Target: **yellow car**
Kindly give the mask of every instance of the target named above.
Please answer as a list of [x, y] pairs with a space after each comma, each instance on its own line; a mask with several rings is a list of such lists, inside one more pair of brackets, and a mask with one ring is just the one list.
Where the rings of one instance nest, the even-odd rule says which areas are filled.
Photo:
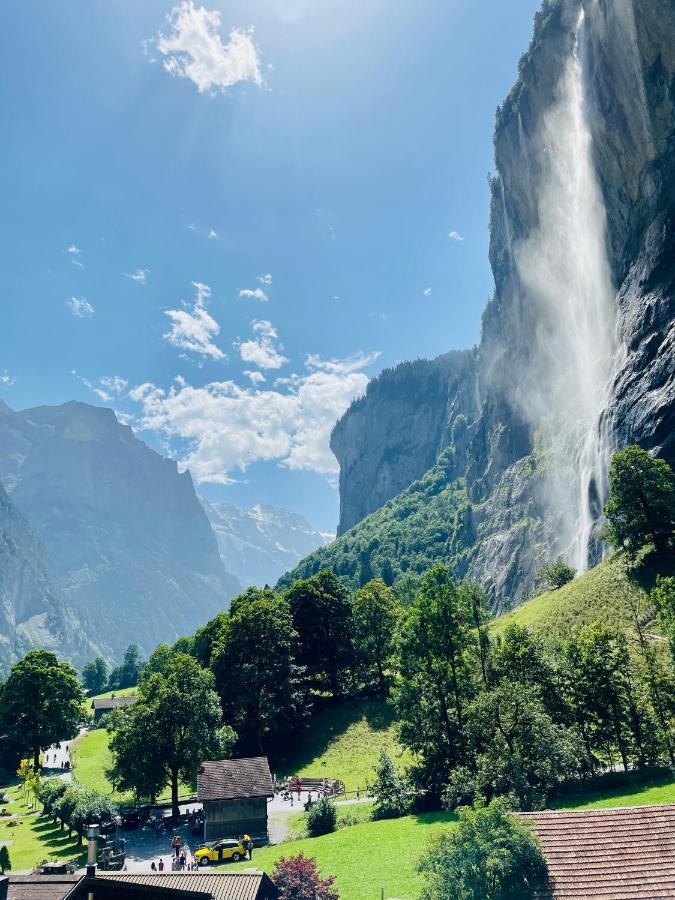
[[209, 846], [200, 848], [194, 852], [194, 858], [200, 866], [206, 866], [226, 861], [231, 861], [236, 862], [246, 857], [246, 850], [241, 841], [233, 839], [225, 839], [217, 842]]

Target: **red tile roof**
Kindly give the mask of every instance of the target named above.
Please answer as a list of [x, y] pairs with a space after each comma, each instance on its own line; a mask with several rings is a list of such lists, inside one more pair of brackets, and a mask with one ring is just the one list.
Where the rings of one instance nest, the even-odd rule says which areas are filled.
[[267, 757], [256, 757], [217, 761], [206, 761], [201, 765], [198, 775], [198, 797], [200, 801], [217, 800], [242, 799], [258, 797], [273, 797], [274, 789]]
[[547, 862], [551, 881], [549, 896], [559, 900], [658, 900], [675, 897], [675, 805], [663, 805], [595, 810], [561, 811], [522, 814], [522, 818], [531, 823]]

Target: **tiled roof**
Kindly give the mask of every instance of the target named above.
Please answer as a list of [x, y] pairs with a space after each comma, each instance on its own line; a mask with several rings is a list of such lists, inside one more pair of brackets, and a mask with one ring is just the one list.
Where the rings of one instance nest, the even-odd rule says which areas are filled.
[[275, 795], [267, 757], [255, 757], [217, 761], [206, 761], [201, 765], [198, 775], [198, 797], [200, 801], [212, 800], [243, 799], [257, 797], [270, 797]]
[[115, 697], [96, 699], [92, 701], [91, 708], [95, 710], [108, 710], [124, 706], [135, 702], [137, 698], [135, 694], [125, 695], [126, 696]]
[[658, 900], [675, 897], [675, 804], [595, 810], [547, 812], [523, 814], [522, 818], [532, 824], [547, 862], [552, 888], [547, 895], [558, 900], [592, 900], [604, 898], [615, 900]]
[[213, 900], [258, 900], [259, 897], [268, 898], [277, 896], [277, 892], [268, 876], [261, 872], [233, 872], [195, 872], [141, 873], [123, 872], [119, 873], [103, 872], [97, 873], [97, 878], [102, 878], [150, 887], [201, 893]]
[[10, 874], [8, 889], [8, 900], [63, 900], [70, 894], [81, 879], [81, 875], [14, 875]]

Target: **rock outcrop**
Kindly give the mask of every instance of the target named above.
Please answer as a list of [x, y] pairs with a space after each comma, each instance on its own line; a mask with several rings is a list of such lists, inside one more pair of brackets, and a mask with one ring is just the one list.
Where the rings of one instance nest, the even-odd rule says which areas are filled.
[[[53, 585], [76, 615], [84, 642], [90, 637], [108, 658], [118, 660], [127, 644], [137, 642], [146, 653], [159, 642], [176, 640], [223, 609], [240, 588], [237, 579], [225, 572], [208, 519], [197, 497], [189, 473], [179, 473], [175, 461], [162, 458], [134, 436], [130, 428], [119, 423], [111, 410], [74, 402], [54, 407], [39, 407], [18, 412], [0, 411], [0, 480], [50, 558]], [[35, 643], [44, 643], [47, 630], [35, 636]]]

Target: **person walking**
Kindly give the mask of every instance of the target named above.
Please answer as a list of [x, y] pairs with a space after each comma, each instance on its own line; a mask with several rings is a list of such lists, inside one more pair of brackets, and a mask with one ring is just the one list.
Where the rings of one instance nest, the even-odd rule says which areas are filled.
[[175, 858], [178, 859], [180, 852], [181, 843], [181, 839], [179, 835], [174, 834], [172, 841], [172, 845], [174, 853]]
[[164, 871], [164, 863], [163, 858], [160, 858], [158, 866], [158, 870], [161, 872]]
[[252, 861], [253, 847], [253, 842], [250, 836], [251, 835], [247, 835], [246, 847], [248, 854], [248, 859]]

